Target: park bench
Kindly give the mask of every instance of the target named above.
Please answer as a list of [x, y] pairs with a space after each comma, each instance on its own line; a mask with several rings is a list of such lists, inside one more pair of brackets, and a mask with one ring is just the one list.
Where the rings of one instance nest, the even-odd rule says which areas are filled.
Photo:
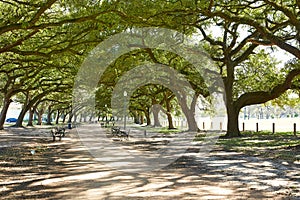
[[64, 138], [65, 136], [65, 132], [66, 134], [65, 128], [60, 128], [56, 127], [52, 129], [51, 130], [51, 134], [53, 138], [53, 141], [57, 140], [56, 139], [56, 137], [58, 137], [60, 142], [63, 136]]
[[122, 130], [118, 127], [114, 126], [112, 127], [111, 128], [111, 133], [112, 137], [117, 138], [115, 137], [119, 138], [123, 138], [128, 139], [129, 135], [129, 132], [124, 131], [126, 130]]

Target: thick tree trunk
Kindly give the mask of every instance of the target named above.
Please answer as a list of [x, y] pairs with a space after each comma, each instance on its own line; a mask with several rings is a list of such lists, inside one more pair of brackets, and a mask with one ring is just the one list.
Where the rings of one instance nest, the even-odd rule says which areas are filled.
[[167, 112], [166, 114], [167, 114], [168, 125], [168, 129], [175, 129], [175, 127], [173, 123], [173, 118], [171, 114], [172, 113]]
[[34, 109], [32, 108], [33, 109], [29, 109], [29, 117], [28, 121], [27, 126], [33, 126], [33, 121], [34, 113]]
[[52, 113], [51, 106], [48, 107], [47, 117], [47, 121], [46, 125], [52, 125], [51, 121], [52, 119]]
[[225, 137], [226, 138], [238, 137], [241, 136], [238, 125], [238, 117], [240, 109], [240, 108], [237, 107], [237, 103], [234, 101], [233, 96], [233, 83], [235, 78], [234, 77], [234, 67], [233, 63], [230, 59], [226, 60], [227, 77], [223, 79], [224, 83], [226, 96], [225, 95], [225, 100], [227, 112], [227, 131]]
[[152, 110], [154, 119], [154, 125], [152, 126], [157, 127], [161, 127], [162, 125], [160, 124], [159, 117], [159, 113], [161, 109], [160, 107], [162, 107], [158, 104], [156, 104], [152, 106]]
[[150, 114], [151, 113], [147, 112], [145, 114], [147, 126], [150, 126], [151, 125], [151, 121]]
[[186, 113], [186, 115], [188, 126], [188, 131], [190, 131], [195, 132], [199, 130], [197, 123], [195, 119], [195, 113], [190, 110]]
[[13, 126], [18, 127], [23, 127], [23, 121], [26, 114], [28, 110], [27, 106], [24, 106], [21, 111], [18, 117], [16, 124]]
[[36, 111], [37, 116], [38, 118], [37, 125], [42, 125], [42, 120], [43, 112], [43, 108], [42, 110]]
[[141, 125], [144, 124], [144, 117], [143, 112], [140, 116], [140, 123]]
[[188, 125], [188, 131], [198, 131], [198, 127], [197, 123], [195, 119], [195, 113], [191, 110], [187, 108], [182, 107], [182, 109], [186, 117]]
[[195, 94], [191, 103], [191, 107], [189, 108], [188, 108], [186, 99], [181, 99], [179, 102], [181, 106], [182, 110], [186, 117], [188, 125], [188, 131], [195, 132], [199, 130], [195, 117], [195, 109], [198, 97], [200, 96]]
[[226, 95], [226, 100], [227, 118], [228, 116], [227, 123], [227, 131], [225, 137], [226, 138], [238, 137], [241, 136], [238, 125], [238, 120], [239, 112], [241, 108], [238, 108], [237, 103], [234, 101], [233, 96], [233, 92], [234, 72], [234, 67], [232, 64], [232, 62], [228, 61], [227, 66], [227, 76], [224, 80], [225, 91]]
[[229, 138], [242, 136], [241, 135], [238, 125], [239, 125], [238, 118], [239, 114], [239, 110], [238, 110], [233, 106], [227, 106], [227, 114], [228, 118], [227, 123], [227, 132], [225, 136], [225, 138]]
[[136, 110], [134, 113], [133, 111], [134, 123], [136, 124], [140, 124], [138, 112]]
[[0, 130], [3, 130], [4, 128], [5, 119], [6, 117], [9, 106], [12, 101], [10, 98], [5, 98], [3, 102], [4, 103], [1, 111], [0, 118]]

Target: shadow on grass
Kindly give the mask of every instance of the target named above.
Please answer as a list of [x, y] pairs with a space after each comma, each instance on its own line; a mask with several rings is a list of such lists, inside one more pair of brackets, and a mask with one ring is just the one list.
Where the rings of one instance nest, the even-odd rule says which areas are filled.
[[243, 152], [249, 155], [261, 156], [271, 158], [278, 159], [282, 159], [286, 161], [291, 163], [295, 162], [300, 161], [300, 138], [295, 136], [290, 132], [284, 132], [272, 134], [271, 132], [243, 132], [242, 137], [227, 139], [219, 139], [218, 144], [228, 151], [236, 151]]

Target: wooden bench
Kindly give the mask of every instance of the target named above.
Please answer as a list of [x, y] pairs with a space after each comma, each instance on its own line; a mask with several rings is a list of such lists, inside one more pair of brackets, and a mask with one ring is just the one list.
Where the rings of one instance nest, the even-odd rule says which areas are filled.
[[112, 128], [111, 126], [111, 133], [112, 137], [123, 138], [124, 138], [128, 139], [129, 135], [129, 132], [127, 132], [124, 130], [120, 130], [120, 128], [118, 127], [113, 126]]
[[53, 139], [54, 142], [56, 139], [56, 137], [58, 137], [60, 142], [63, 136], [64, 138], [65, 136], [65, 132], [66, 134], [65, 128], [60, 128], [56, 127], [52, 129], [51, 128], [51, 132]]

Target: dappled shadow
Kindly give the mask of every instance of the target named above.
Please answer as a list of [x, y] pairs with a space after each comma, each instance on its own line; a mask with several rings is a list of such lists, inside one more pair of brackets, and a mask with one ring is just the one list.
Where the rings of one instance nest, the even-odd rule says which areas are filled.
[[[6, 147], [1, 148], [1, 158], [0, 195], [1, 199], [249, 199], [268, 199], [295, 198], [300, 197], [298, 184], [300, 179], [299, 166], [292, 164], [284, 164], [270, 160], [248, 156], [234, 152], [226, 152], [221, 149], [215, 149], [206, 157], [192, 155], [180, 157], [174, 162], [169, 165], [151, 172], [135, 173], [124, 172], [115, 170], [108, 166], [95, 160], [77, 138], [76, 133], [72, 131], [69, 135], [60, 142], [51, 142], [51, 137], [46, 136], [34, 139], [23, 136], [22, 140], [26, 142], [12, 148]], [[37, 150], [32, 154], [31, 149]]]

